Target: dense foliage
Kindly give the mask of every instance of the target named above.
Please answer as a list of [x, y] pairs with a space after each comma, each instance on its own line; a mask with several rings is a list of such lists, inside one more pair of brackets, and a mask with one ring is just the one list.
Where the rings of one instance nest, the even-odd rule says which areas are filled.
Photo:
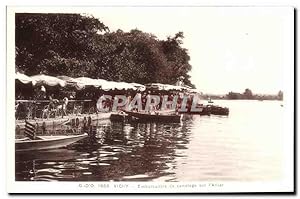
[[180, 76], [185, 77], [184, 84], [194, 87], [189, 80], [190, 76], [187, 74], [191, 69], [189, 62], [190, 58], [186, 49], [181, 46], [184, 37], [182, 32], [178, 32], [174, 37], [169, 37], [165, 40], [160, 40], [153, 35], [136, 29], [129, 32], [125, 32], [121, 30], [111, 32], [107, 26], [94, 17], [77, 14], [27, 14], [24, 13], [15, 15], [16, 23], [16, 70], [23, 72], [28, 75], [34, 75], [40, 73], [51, 75], [65, 75], [73, 77], [84, 76], [94, 78], [102, 78], [108, 80], [134, 82], [144, 84], [154, 82], [174, 84]]

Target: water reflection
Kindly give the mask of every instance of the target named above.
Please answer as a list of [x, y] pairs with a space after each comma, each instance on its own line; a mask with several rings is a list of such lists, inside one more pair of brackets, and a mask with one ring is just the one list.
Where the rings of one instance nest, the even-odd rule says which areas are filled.
[[[90, 137], [65, 149], [58, 149], [50, 151], [20, 153], [16, 153], [16, 180], [36, 180], [85, 181], [107, 181], [111, 180], [116, 181], [145, 181], [164, 176], [172, 176], [176, 167], [176, 158], [184, 157], [184, 154], [179, 151], [188, 149], [186, 146], [189, 142], [189, 136], [190, 132], [187, 127], [193, 120], [188, 120], [180, 124], [174, 123], [170, 124], [154, 123], [119, 123], [109, 122], [105, 124], [94, 124], [88, 129], [84, 129], [94, 133], [95, 136]], [[47, 130], [46, 134], [57, 133], [69, 134], [70, 132], [77, 133], [83, 129], [71, 129], [70, 126], [65, 126], [61, 128], [61, 131], [54, 129]]]
[[[278, 180], [283, 176], [284, 156], [284, 141], [286, 134], [283, 127], [284, 108], [280, 106], [280, 102], [228, 101], [223, 100], [217, 104], [231, 108], [229, 117], [207, 116], [198, 116], [186, 117], [182, 123], [167, 124], [161, 123], [114, 123], [107, 121], [93, 123], [93, 127], [87, 129], [96, 136], [87, 138], [67, 148], [50, 151], [21, 153], [16, 153], [16, 180], [79, 181], [211, 181], [219, 181], [223, 180], [230, 181], [258, 181]], [[45, 134], [57, 133], [58, 134], [79, 133], [84, 129], [70, 126], [61, 126], [57, 128], [46, 129]]]

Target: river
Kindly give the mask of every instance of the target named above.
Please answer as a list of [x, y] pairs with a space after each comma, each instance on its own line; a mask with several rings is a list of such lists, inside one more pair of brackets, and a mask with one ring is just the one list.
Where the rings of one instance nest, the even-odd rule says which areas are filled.
[[275, 101], [254, 101], [240, 100], [232, 101], [220, 100], [213, 103], [230, 108], [230, 116], [201, 116], [197, 115], [184, 117], [183, 122], [170, 124], [158, 123], [126, 123], [106, 121], [96, 124], [96, 137], [87, 139], [66, 148], [47, 151], [20, 153], [16, 153], [16, 181], [154, 181], [167, 182], [190, 181], [267, 181], [280, 179], [283, 174], [283, 113], [284, 107], [279, 105], [283, 102]]

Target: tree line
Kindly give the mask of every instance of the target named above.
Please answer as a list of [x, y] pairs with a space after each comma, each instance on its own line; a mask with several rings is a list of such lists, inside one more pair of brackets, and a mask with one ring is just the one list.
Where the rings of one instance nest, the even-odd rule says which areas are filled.
[[247, 88], [243, 93], [235, 92], [228, 92], [228, 94], [224, 95], [214, 95], [204, 94], [202, 95], [204, 99], [221, 99], [238, 100], [283, 100], [283, 93], [281, 90], [276, 94], [270, 95], [272, 94], [254, 94], [251, 89]]
[[184, 84], [196, 88], [191, 82], [188, 73], [192, 67], [189, 63], [190, 58], [188, 54], [188, 50], [182, 47], [184, 37], [183, 32], [179, 32], [172, 36], [167, 37], [165, 40], [158, 39], [155, 35], [136, 29], [126, 32], [120, 30], [114, 31], [110, 31], [108, 26], [92, 16], [88, 16], [77, 14], [40, 14], [18, 13], [15, 16], [15, 55], [16, 70], [24, 73], [28, 75], [33, 75], [41, 73], [54, 76], [61, 75], [66, 75], [72, 77], [78, 77], [82, 76], [117, 81], [134, 82], [143, 84], [155, 82], [170, 84], [174, 84], [180, 76], [184, 76]]
[[258, 94], [253, 94], [253, 93], [248, 87], [243, 93], [231, 92], [229, 92], [226, 96], [227, 99], [239, 99], [256, 100], [283, 100], [283, 92], [280, 90], [277, 95]]

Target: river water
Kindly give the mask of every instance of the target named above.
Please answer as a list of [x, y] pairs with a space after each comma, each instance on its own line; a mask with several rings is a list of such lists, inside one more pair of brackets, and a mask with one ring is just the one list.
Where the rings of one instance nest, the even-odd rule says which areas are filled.
[[283, 172], [283, 142], [283, 107], [279, 105], [283, 102], [275, 101], [229, 101], [221, 100], [214, 103], [231, 109], [229, 116], [185, 116], [181, 123], [128, 123], [105, 121], [96, 124], [96, 137], [83, 140], [67, 148], [36, 152], [16, 153], [16, 180], [21, 181], [159, 181], [163, 182], [192, 181], [265, 181], [281, 179]]

